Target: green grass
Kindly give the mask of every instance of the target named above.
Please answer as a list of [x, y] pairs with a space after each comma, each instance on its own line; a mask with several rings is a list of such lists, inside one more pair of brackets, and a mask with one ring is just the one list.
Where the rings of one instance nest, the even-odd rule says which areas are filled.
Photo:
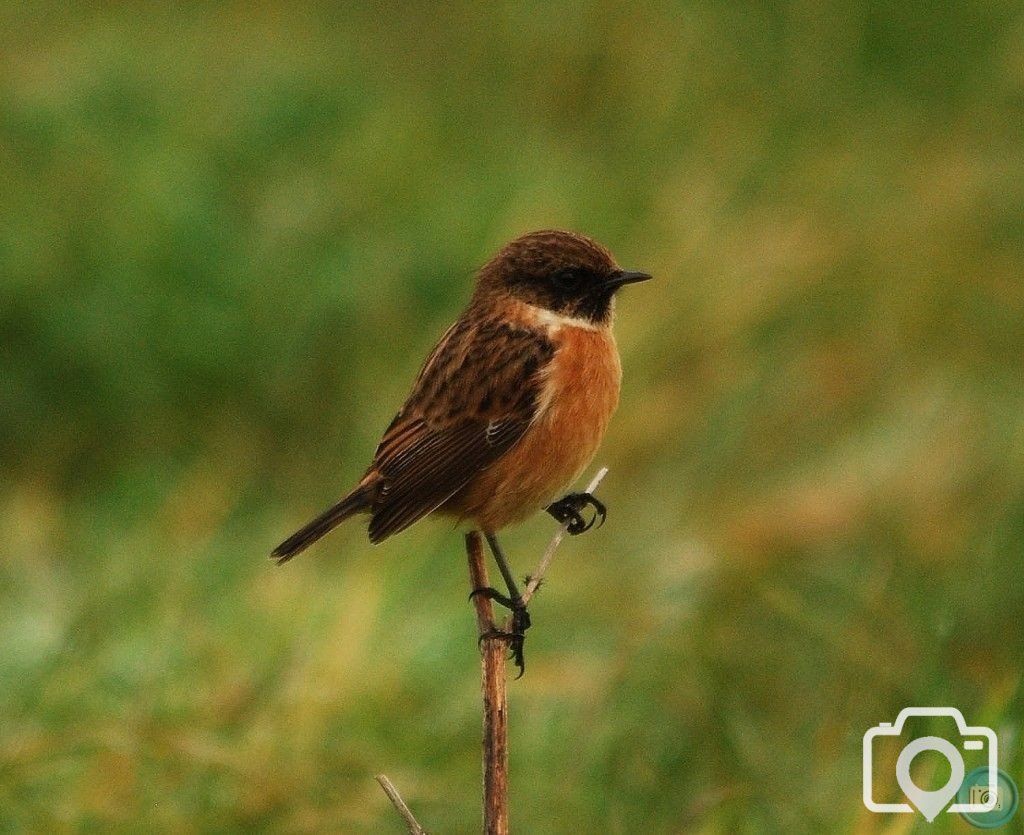
[[[0, 5], [0, 831], [402, 831], [372, 774], [388, 772], [430, 832], [476, 832], [479, 819], [478, 663], [461, 538], [443, 525], [423, 525], [375, 549], [353, 524], [283, 570], [264, 559], [271, 547], [356, 479], [425, 353], [468, 296], [473, 269], [510, 236], [551, 225], [588, 232], [659, 281], [623, 292], [617, 326], [626, 375], [622, 404], [602, 451], [609, 523], [565, 545], [535, 606], [527, 676], [511, 686], [512, 819], [519, 832], [966, 832], [966, 823], [872, 816], [860, 803], [861, 734], [909, 704], [952, 704], [1001, 734], [1001, 765], [1023, 786], [1024, 331], [1024, 18], [1017, 4], [606, 3], [335, 6], [300, 4], [128, 7], [45, 3]], [[505, 541], [519, 571], [528, 571], [553, 528], [545, 516], [510, 532]], [[897, 793], [891, 769], [877, 772], [884, 792]]]

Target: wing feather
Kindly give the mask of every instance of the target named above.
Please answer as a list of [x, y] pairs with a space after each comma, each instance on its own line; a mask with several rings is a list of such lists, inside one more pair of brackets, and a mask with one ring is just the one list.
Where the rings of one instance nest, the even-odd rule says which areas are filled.
[[442, 505], [477, 474], [503, 456], [522, 438], [537, 414], [544, 371], [555, 350], [545, 333], [486, 319], [474, 324], [466, 317], [450, 327], [421, 370], [411, 394], [382, 439], [370, 469], [381, 479], [371, 511], [370, 538], [374, 543], [402, 530]]

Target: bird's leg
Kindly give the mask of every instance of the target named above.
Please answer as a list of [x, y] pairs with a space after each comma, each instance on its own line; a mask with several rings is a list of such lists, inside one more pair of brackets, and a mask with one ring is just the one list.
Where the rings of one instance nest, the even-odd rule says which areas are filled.
[[525, 664], [523, 648], [526, 630], [531, 627], [531, 619], [507, 562], [494, 534], [486, 531], [485, 536], [508, 591], [508, 597], [493, 588], [485, 588], [475, 589], [469, 597], [481, 595], [511, 610], [512, 614], [511, 631], [507, 632], [496, 630], [481, 635], [481, 640], [490, 637], [498, 637], [508, 640], [513, 660], [520, 671], [519, 676], [525, 671]]
[[521, 601], [521, 596], [507, 561], [494, 533], [485, 532], [485, 536], [495, 560], [509, 593], [512, 604], [509, 608], [515, 608]]
[[[599, 520], [599, 526], [604, 523], [607, 515], [607, 508], [602, 502], [588, 492], [571, 493], [544, 509], [560, 523], [568, 523], [567, 532], [573, 536], [586, 532]], [[594, 516], [588, 521], [584, 518], [582, 511], [589, 506], [594, 509]]]

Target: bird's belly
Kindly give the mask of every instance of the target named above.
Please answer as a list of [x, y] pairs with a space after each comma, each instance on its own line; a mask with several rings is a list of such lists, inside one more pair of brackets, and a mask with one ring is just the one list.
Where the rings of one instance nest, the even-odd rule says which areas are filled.
[[621, 368], [615, 343], [610, 331], [566, 327], [558, 334], [557, 349], [541, 394], [539, 415], [520, 442], [504, 456], [477, 476], [449, 502], [444, 511], [472, 520], [484, 530], [494, 531], [523, 519], [560, 497], [581, 474], [596, 452], [618, 401], [621, 378]]

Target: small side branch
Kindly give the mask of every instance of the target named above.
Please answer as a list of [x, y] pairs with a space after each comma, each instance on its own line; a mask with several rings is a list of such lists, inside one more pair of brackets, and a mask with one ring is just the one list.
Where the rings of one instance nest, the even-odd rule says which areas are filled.
[[[506, 660], [507, 646], [503, 637], [497, 633], [491, 601], [482, 595], [475, 595], [473, 599], [482, 649], [481, 656], [483, 711], [483, 789], [484, 799], [483, 818], [485, 835], [508, 835], [508, 722], [506, 680]], [[489, 587], [481, 535], [474, 530], [465, 536], [472, 590]]]
[[[524, 604], [528, 604], [542, 583], [544, 576], [552, 561], [556, 550], [564, 538], [568, 530], [569, 522], [565, 521], [553, 537], [541, 558], [536, 569], [529, 578], [522, 595]], [[595, 475], [587, 487], [585, 492], [593, 495], [608, 472], [608, 467], [603, 467]]]
[[375, 778], [395, 808], [405, 821], [408, 827], [409, 835], [428, 835], [417, 821], [409, 808], [400, 795], [397, 789], [385, 774], [378, 774]]

